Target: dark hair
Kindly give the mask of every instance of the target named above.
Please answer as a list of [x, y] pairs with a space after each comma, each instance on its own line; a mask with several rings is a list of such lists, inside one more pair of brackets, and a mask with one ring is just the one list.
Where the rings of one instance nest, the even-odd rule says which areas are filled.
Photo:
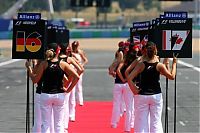
[[149, 59], [153, 58], [153, 56], [157, 54], [157, 51], [156, 44], [152, 42], [147, 42], [146, 49], [147, 47], [147, 54], [148, 58], [151, 58]]
[[51, 43], [47, 45], [46, 55], [46, 59], [49, 60], [53, 59], [55, 57], [57, 48], [58, 48], [58, 45], [55, 43]]
[[58, 44], [56, 43], [51, 43], [47, 45], [47, 49], [54, 49], [52, 50], [56, 51], [58, 47]]
[[137, 52], [133, 50], [129, 50], [125, 57], [125, 63], [130, 64], [137, 58]]
[[124, 43], [125, 45], [124, 41], [120, 41], [118, 44], [119, 49], [120, 47], [124, 47]]
[[118, 50], [119, 53], [121, 50], [124, 54], [124, 48], [123, 47], [119, 47]]
[[60, 54], [66, 54], [67, 45], [63, 43], [59, 45], [61, 49], [60, 52]]
[[79, 44], [79, 42], [77, 41], [73, 41], [72, 44], [72, 46], [78, 46]]
[[76, 51], [78, 46], [79, 46], [79, 42], [78, 41], [74, 41], [72, 44], [72, 51], [76, 52], [74, 51]]
[[67, 53], [69, 57], [72, 57], [72, 51], [71, 47], [68, 46], [66, 50], [67, 50]]

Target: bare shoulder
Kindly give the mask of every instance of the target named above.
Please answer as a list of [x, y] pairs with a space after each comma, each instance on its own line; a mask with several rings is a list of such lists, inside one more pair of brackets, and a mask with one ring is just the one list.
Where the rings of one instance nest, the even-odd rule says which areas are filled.
[[164, 64], [159, 62], [158, 63], [156, 67], [157, 70], [160, 71], [164, 68], [165, 68]]
[[145, 66], [146, 65], [142, 62], [138, 62], [135, 67], [134, 70], [138, 72], [139, 73], [140, 73], [144, 70]]
[[70, 62], [72, 59], [72, 57], [67, 57], [67, 62]]
[[81, 49], [78, 49], [78, 52], [82, 54], [85, 52]]
[[61, 64], [63, 66], [69, 64], [66, 62], [61, 60], [60, 62], [60, 66]]
[[48, 64], [49, 63], [45, 60], [41, 62], [40, 65], [40, 66], [44, 66], [46, 68]]
[[138, 61], [137, 64], [138, 67], [142, 67], [146, 65], [141, 61]]

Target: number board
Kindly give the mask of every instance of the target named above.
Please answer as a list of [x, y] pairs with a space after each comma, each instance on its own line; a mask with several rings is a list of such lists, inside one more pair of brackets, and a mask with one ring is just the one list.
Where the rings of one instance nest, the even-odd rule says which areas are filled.
[[146, 45], [146, 44], [148, 40], [149, 32], [150, 22], [148, 21], [144, 21], [146, 22], [139, 22], [133, 23], [133, 27], [131, 28], [130, 29], [130, 33], [131, 37], [130, 35], [130, 40], [134, 45], [138, 45], [141, 50], [142, 46]]
[[56, 38], [58, 44], [64, 43], [68, 44], [69, 42], [69, 30], [65, 28], [67, 27], [62, 26], [58, 26], [58, 30]]
[[174, 53], [176, 54], [179, 53], [178, 57], [181, 58], [192, 58], [192, 20], [191, 18], [183, 19], [177, 19], [171, 18], [173, 19], [167, 18], [160, 18], [160, 24], [157, 26], [155, 28], [151, 33], [153, 36], [150, 40], [157, 44], [158, 51], [158, 55], [162, 58], [172, 58]]
[[44, 59], [44, 52], [45, 34], [45, 25], [46, 21], [44, 20], [13, 20], [13, 32], [12, 55], [12, 59]]
[[53, 43], [57, 43], [59, 44], [64, 43], [68, 45], [69, 41], [69, 31], [65, 26], [49, 25], [48, 24], [47, 28], [46, 32], [47, 31], [46, 37], [47, 36], [46, 38], [47, 44]]
[[46, 35], [46, 40], [47, 44], [54, 43], [56, 43], [57, 42], [56, 35], [57, 37], [58, 27], [57, 25], [49, 25], [47, 26]]

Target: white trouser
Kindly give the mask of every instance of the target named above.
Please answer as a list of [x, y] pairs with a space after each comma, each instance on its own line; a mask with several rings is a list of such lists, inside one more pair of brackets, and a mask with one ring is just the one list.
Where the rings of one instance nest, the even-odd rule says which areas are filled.
[[120, 116], [124, 116], [123, 115], [126, 110], [126, 107], [123, 96], [122, 99], [120, 111], [121, 110]]
[[40, 101], [40, 95], [42, 94], [35, 93], [34, 102], [34, 124], [32, 128], [32, 132], [35, 133], [41, 133], [41, 116]]
[[81, 74], [79, 79], [76, 85], [75, 84], [75, 88], [77, 96], [77, 100], [80, 105], [83, 105], [83, 89], [82, 84], [83, 74]]
[[68, 129], [69, 121], [69, 97], [70, 93], [66, 93], [65, 100], [65, 102], [64, 109], [65, 107], [64, 111], [65, 109], [64, 118], [64, 129], [67, 130]]
[[69, 99], [69, 114], [70, 120], [75, 120], [75, 111], [76, 103], [75, 92], [76, 92], [75, 88], [71, 90], [73, 91], [70, 92]]
[[55, 133], [63, 133], [64, 131], [64, 122], [65, 102], [65, 98], [66, 94], [64, 93], [50, 94], [42, 93], [41, 96], [41, 105], [42, 123], [42, 129], [41, 127], [42, 133], [50, 133], [51, 125], [52, 121], [51, 119], [52, 115], [52, 111], [53, 111], [53, 115], [54, 129]]
[[111, 125], [112, 125], [116, 126], [119, 121], [120, 117], [120, 113], [121, 111], [120, 112], [121, 102], [124, 97], [124, 100], [126, 107], [125, 125], [125, 131], [130, 131], [131, 129], [132, 114], [133, 110], [133, 95], [127, 83], [123, 84], [116, 84], [114, 85], [113, 94], [113, 107], [111, 121]]
[[158, 94], [152, 95], [135, 95], [134, 99], [135, 101], [135, 114], [134, 131], [136, 133], [163, 133], [162, 123], [161, 122], [162, 108], [163, 104], [162, 93]]

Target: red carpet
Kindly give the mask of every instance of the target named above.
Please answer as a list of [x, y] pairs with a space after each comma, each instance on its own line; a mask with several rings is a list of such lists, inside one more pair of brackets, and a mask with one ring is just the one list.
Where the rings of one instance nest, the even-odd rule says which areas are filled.
[[[74, 122], [70, 122], [69, 125], [69, 133], [123, 133], [124, 131], [124, 117], [121, 117], [120, 121], [117, 128], [115, 129], [114, 129], [110, 127], [110, 123], [112, 108], [112, 102], [97, 102], [92, 101], [88, 102], [84, 102], [84, 106], [81, 106], [77, 105], [76, 108], [76, 121]], [[133, 128], [131, 132], [132, 133], [133, 133]]]

